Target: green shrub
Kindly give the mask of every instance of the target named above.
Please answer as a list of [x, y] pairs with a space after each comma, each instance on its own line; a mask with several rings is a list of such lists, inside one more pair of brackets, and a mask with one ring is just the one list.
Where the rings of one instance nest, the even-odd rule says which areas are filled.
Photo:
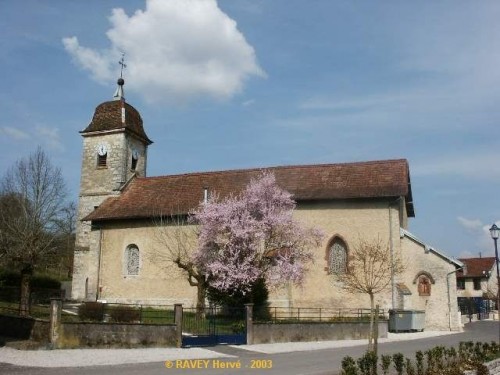
[[[31, 277], [30, 284], [32, 289], [60, 289], [61, 285], [60, 281], [51, 277], [43, 275], [35, 275]], [[21, 276], [20, 272], [8, 271], [0, 271], [0, 287], [20, 287], [21, 281]]]
[[[495, 342], [488, 343], [460, 342], [458, 356], [455, 347], [446, 348], [443, 346], [437, 346], [424, 352], [417, 351], [415, 357], [416, 359], [414, 363], [411, 358], [404, 358], [403, 354], [399, 353], [392, 355], [382, 355], [380, 366], [384, 375], [389, 374], [390, 366], [392, 361], [398, 375], [402, 375], [406, 368], [405, 375], [463, 375], [464, 371], [475, 370], [477, 375], [484, 375], [488, 374], [488, 370], [484, 363], [495, 359], [500, 358], [500, 346]], [[356, 361], [350, 357], [344, 357], [342, 364], [342, 375], [373, 375], [377, 374], [376, 368], [378, 358], [372, 352], [368, 352]], [[427, 366], [424, 365], [424, 357], [427, 357]]]
[[416, 352], [416, 359], [417, 375], [423, 375], [424, 373], [424, 356], [423, 352], [419, 350], [419, 351]]
[[1, 271], [0, 274], [0, 286], [3, 287], [19, 287], [21, 282], [21, 275], [19, 272], [7, 271]]
[[33, 276], [31, 279], [31, 288], [34, 289], [60, 289], [61, 287], [61, 282], [58, 280], [48, 276]]
[[104, 315], [104, 304], [99, 302], [85, 302], [79, 306], [78, 310], [78, 314], [79, 318], [83, 321], [96, 321], [100, 322], [103, 321]]
[[348, 356], [347, 356], [343, 358], [342, 363], [342, 370], [341, 375], [357, 375], [359, 374], [357, 366], [355, 361], [352, 357]]
[[253, 309], [254, 315], [253, 317], [255, 321], [270, 321], [271, 317], [268, 300], [269, 293], [264, 279], [258, 279], [251, 287], [250, 292], [238, 290], [234, 290], [227, 292], [222, 292], [214, 288], [210, 287], [207, 290], [207, 294], [209, 301], [217, 306], [220, 306], [226, 308], [238, 308], [243, 309], [247, 303], [253, 303], [254, 305]]
[[383, 373], [383, 375], [387, 375], [389, 373], [389, 369], [392, 361], [392, 357], [389, 355], [382, 355], [381, 358], [381, 366]]
[[406, 358], [406, 369], [407, 375], [416, 375], [416, 373], [415, 368], [411, 359], [410, 358]]
[[480, 363], [479, 362], [476, 366], [476, 375], [489, 375], [490, 373], [488, 369], [484, 364]]
[[397, 353], [393, 355], [393, 357], [394, 365], [396, 369], [398, 375], [402, 375], [403, 374], [404, 366], [404, 357], [402, 353]]
[[116, 305], [118, 306], [112, 306], [109, 310], [109, 316], [111, 321], [116, 322], [130, 323], [133, 322], [141, 322], [141, 312], [139, 308], [130, 306]]

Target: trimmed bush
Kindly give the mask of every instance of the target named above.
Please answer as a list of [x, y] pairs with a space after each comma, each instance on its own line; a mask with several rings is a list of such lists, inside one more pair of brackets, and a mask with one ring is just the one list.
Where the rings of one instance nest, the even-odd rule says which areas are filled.
[[104, 315], [104, 304], [99, 302], [85, 302], [79, 306], [78, 311], [78, 315], [81, 321], [96, 321], [100, 322], [103, 321]]
[[[452, 347], [437, 346], [424, 352], [420, 351], [416, 351], [416, 359], [415, 363], [411, 358], [405, 358], [400, 352], [392, 355], [382, 355], [380, 366], [384, 375], [395, 373], [390, 370], [391, 361], [394, 365], [394, 369], [398, 375], [462, 375], [468, 371], [474, 371], [478, 375], [488, 375], [488, 368], [483, 364], [500, 357], [500, 346], [495, 342], [487, 343], [473, 342], [460, 342], [458, 356], [456, 349]], [[377, 375], [377, 356], [368, 352], [356, 361], [351, 357], [347, 356], [342, 359], [342, 375]], [[424, 364], [424, 353], [427, 360]]]
[[116, 322], [128, 323], [137, 322], [141, 322], [141, 312], [138, 308], [120, 305], [112, 306], [109, 310], [109, 316], [111, 321]]
[[341, 375], [358, 375], [359, 373], [358, 368], [356, 364], [356, 362], [352, 357], [348, 356], [347, 356], [343, 358], [342, 363], [342, 370]]

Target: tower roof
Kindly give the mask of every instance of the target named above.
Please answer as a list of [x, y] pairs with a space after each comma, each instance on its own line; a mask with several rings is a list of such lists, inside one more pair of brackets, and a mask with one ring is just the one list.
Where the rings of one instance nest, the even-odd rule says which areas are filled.
[[99, 134], [113, 132], [127, 131], [139, 138], [147, 144], [153, 143], [147, 136], [144, 130], [142, 118], [136, 109], [125, 101], [123, 86], [125, 82], [123, 78], [123, 69], [127, 66], [124, 62], [124, 53], [119, 63], [121, 66], [119, 79], [117, 81], [117, 89], [114, 95], [114, 100], [102, 103], [96, 107], [91, 123], [84, 130], [80, 132], [83, 135], [94, 135], [93, 133]]
[[98, 133], [114, 131], [128, 131], [140, 138], [148, 144], [152, 143], [144, 131], [142, 118], [139, 113], [134, 107], [122, 100], [115, 100], [102, 103], [96, 107], [92, 120], [88, 126], [81, 132], [84, 135], [90, 135], [89, 133], [100, 132]]

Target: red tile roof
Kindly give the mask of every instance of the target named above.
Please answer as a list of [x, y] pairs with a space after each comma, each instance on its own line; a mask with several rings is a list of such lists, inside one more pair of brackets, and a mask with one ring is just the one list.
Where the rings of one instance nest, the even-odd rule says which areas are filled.
[[457, 278], [483, 277], [485, 277], [484, 271], [486, 272], [491, 271], [494, 266], [495, 262], [495, 257], [483, 257], [481, 258], [467, 258], [459, 259], [466, 267], [466, 271], [465, 275], [462, 270], [457, 272]]
[[406, 199], [406, 205], [409, 216], [414, 216], [409, 170], [407, 160], [395, 160], [334, 164], [293, 166], [197, 173], [154, 177], [134, 178], [118, 197], [109, 198], [84, 219], [86, 220], [101, 221], [123, 219], [149, 218], [160, 213], [164, 215], [185, 214], [198, 206], [202, 199], [205, 187], [222, 197], [242, 191], [252, 178], [256, 177], [264, 170], [271, 171], [275, 175], [278, 185], [291, 193], [297, 202], [306, 201], [345, 199], [395, 198], [403, 195]]
[[[92, 120], [85, 130], [81, 131], [82, 134], [107, 131], [120, 130], [126, 130], [131, 132], [138, 136], [147, 143], [151, 145], [152, 141], [147, 136], [144, 130], [142, 118], [139, 113], [134, 107], [122, 100], [115, 100], [102, 103], [96, 107]], [[122, 121], [122, 105], [125, 111], [125, 125]]]

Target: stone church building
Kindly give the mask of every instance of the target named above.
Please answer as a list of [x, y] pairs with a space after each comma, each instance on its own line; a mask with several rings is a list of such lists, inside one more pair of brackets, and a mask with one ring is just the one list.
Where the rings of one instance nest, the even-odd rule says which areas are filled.
[[408, 161], [402, 159], [351, 163], [290, 166], [147, 177], [148, 148], [152, 143], [147, 135], [139, 112], [124, 100], [121, 78], [114, 100], [98, 105], [89, 125], [82, 131], [83, 147], [72, 296], [76, 300], [104, 300], [108, 302], [136, 303], [162, 305], [180, 303], [192, 307], [196, 301], [196, 288], [190, 286], [184, 273], [171, 262], [161, 261], [151, 255], [162, 250], [154, 236], [158, 228], [153, 219], [157, 215], [185, 215], [197, 206], [211, 191], [223, 196], [241, 191], [250, 180], [265, 170], [273, 172], [279, 185], [291, 193], [297, 204], [295, 217], [306, 225], [320, 228], [325, 234], [324, 243], [314, 250], [314, 260], [301, 287], [291, 285], [270, 293], [270, 306], [353, 308], [368, 308], [369, 300], [366, 295], [346, 293], [332, 275], [345, 271], [349, 252], [361, 237], [386, 241], [392, 252], [401, 256], [406, 265], [406, 271], [395, 278], [386, 292], [375, 297], [382, 309], [397, 308], [426, 310], [426, 329], [459, 330], [455, 272], [461, 264], [424, 243], [409, 232], [409, 220], [415, 215]]

